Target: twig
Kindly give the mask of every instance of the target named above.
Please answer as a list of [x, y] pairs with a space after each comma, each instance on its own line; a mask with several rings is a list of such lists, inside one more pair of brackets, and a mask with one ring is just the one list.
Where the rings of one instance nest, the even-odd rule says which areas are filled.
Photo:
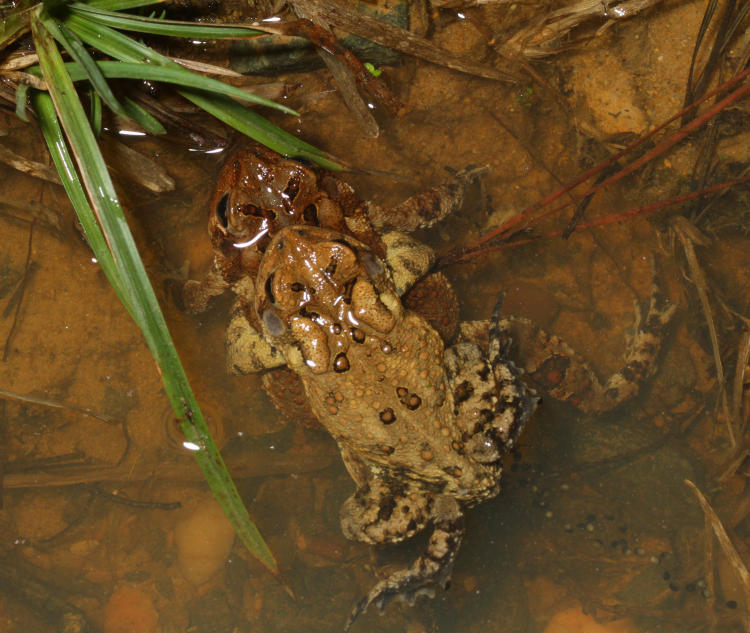
[[27, 174], [56, 184], [60, 184], [60, 180], [56, 170], [44, 164], [29, 160], [11, 151], [4, 146], [0, 145], [0, 162], [7, 164], [17, 170]]
[[[743, 589], [746, 604], [750, 604], [750, 573], [742, 560], [733, 544], [722, 523], [709, 503], [701, 492], [694, 483], [686, 479], [684, 483], [693, 490], [704, 513], [721, 547], [723, 552], [737, 576]], [[746, 623], [750, 623], [750, 618], [746, 615], [745, 617]]]
[[[606, 160], [576, 177], [564, 187], [553, 192], [531, 205], [499, 227], [485, 234], [464, 248], [462, 252], [472, 251], [491, 240], [508, 235], [512, 229], [521, 230], [534, 222], [533, 214], [615, 163], [621, 158], [634, 150], [672, 123], [710, 98], [746, 79], [750, 74], [750, 68], [748, 68], [671, 117], [652, 130]], [[694, 129], [700, 126], [721, 110], [750, 90], [750, 84], [746, 84], [738, 89], [701, 116], [690, 123]], [[684, 137], [685, 128], [681, 128], [675, 135], [668, 137], [647, 154], [650, 160], [673, 145]], [[607, 179], [581, 196], [581, 198], [614, 181], [613, 177]], [[547, 213], [557, 212], [569, 204], [569, 203]], [[642, 163], [645, 156], [635, 162]], [[628, 173], [634, 169], [630, 164]], [[455, 252], [452, 257], [459, 257]], [[704, 115], [711, 113], [708, 118]], [[675, 136], [679, 137], [672, 141]]]
[[397, 115], [403, 108], [403, 104], [391, 91], [382, 80], [378, 80], [370, 73], [356, 56], [339, 42], [337, 38], [330, 32], [307, 19], [299, 19], [292, 22], [280, 24], [278, 28], [286, 35], [305, 37], [316, 46], [333, 55], [343, 63], [352, 73], [361, 89], [369, 93], [390, 115]]
[[[100, 464], [87, 464], [54, 471], [37, 470], [32, 472], [6, 473], [3, 484], [5, 490], [16, 489], [58, 487], [105, 482], [122, 485], [158, 477], [160, 482], [204, 482], [204, 476], [198, 468], [190, 467], [188, 460], [162, 461], [156, 466], [134, 456], [116, 465]], [[295, 449], [283, 454], [271, 450], [235, 451], [227, 452], [224, 457], [232, 476], [236, 479], [317, 472], [329, 466], [334, 458], [333, 448], [326, 442], [322, 440], [315, 445], [307, 445], [302, 449]]]
[[32, 217], [31, 219], [19, 217], [11, 213], [0, 211], [2, 215], [10, 219], [28, 224], [35, 218], [39, 220], [40, 224], [43, 228], [51, 228], [57, 231], [61, 231], [63, 215], [60, 211], [51, 208], [33, 200], [23, 200], [3, 195], [0, 206], [6, 206]]
[[[0, 318], [4, 320], [14, 312], [19, 302], [23, 298], [24, 286], [19, 284], [8, 300], [5, 307], [0, 315]], [[39, 267], [37, 263], [32, 261], [29, 267], [26, 284], [30, 284]]]
[[732, 413], [733, 417], [739, 424], [739, 437], [743, 437], [747, 429], [748, 412], [742, 409], [745, 381], [745, 374], [750, 358], [750, 330], [746, 329], [742, 334], [738, 351], [732, 395]]
[[716, 367], [719, 390], [719, 400], [727, 426], [730, 443], [733, 448], [736, 446], [733, 419], [729, 411], [726, 393], [724, 372], [717, 332], [708, 296], [706, 279], [696, 255], [693, 242], [706, 245], [707, 241], [687, 219], [681, 216], [674, 216], [671, 221], [672, 226], [683, 245], [692, 280], [696, 288], [708, 328]]
[[[357, 90], [357, 79], [351, 70], [341, 59], [321, 48], [317, 48], [317, 53], [322, 59], [332, 76], [339, 90], [340, 95], [367, 135], [374, 138], [378, 136], [380, 131], [378, 124], [365, 102]], [[296, 14], [301, 18], [309, 19], [321, 28], [330, 32], [330, 26], [321, 13], [320, 7], [315, 2], [306, 2], [302, 0], [292, 0], [291, 4]]]
[[[750, 181], [750, 172], [746, 177], [713, 185], [704, 189], [647, 205], [630, 209], [618, 214], [614, 214], [585, 223], [575, 225], [575, 232], [601, 227], [611, 224], [626, 221], [638, 216], [658, 211], [665, 208], [679, 204]], [[477, 256], [527, 244], [542, 239], [549, 239], [562, 236], [565, 232], [564, 228], [524, 239], [519, 239], [490, 247], [482, 247], [458, 253], [452, 251], [441, 257], [437, 264], [437, 268], [467, 261]]]
[[68, 410], [77, 412], [98, 419], [107, 423], [115, 423], [119, 421], [109, 415], [95, 412], [89, 409], [65, 404], [60, 402], [47, 399], [24, 395], [0, 389], [0, 397], [7, 398], [38, 405]]
[[475, 62], [463, 56], [444, 49], [409, 31], [358, 12], [345, 3], [332, 0], [296, 0], [302, 3], [318, 7], [322, 13], [333, 25], [353, 34], [381, 45], [451, 69], [485, 78], [508, 82], [517, 82], [521, 78], [511, 72], [499, 70]]
[[11, 326], [5, 342], [2, 358], [3, 362], [7, 361], [9, 350], [17, 327], [20, 311], [31, 266], [32, 247], [33, 241], [33, 235], [36, 219], [34, 218], [31, 223], [29, 229], [27, 252], [24, 273], [19, 285], [21, 289], [17, 302]]
[[118, 491], [106, 492], [95, 486], [94, 491], [96, 495], [118, 504], [141, 509], [146, 509], [169, 510], [180, 509], [182, 506], [180, 502], [167, 502], [147, 501], [132, 499], [122, 495]]
[[[710, 514], [704, 510], [704, 562], [703, 560], [704, 571], [703, 575], [706, 582], [706, 588], [708, 592], [708, 601], [710, 633], [714, 632], [716, 628], [716, 616], [714, 607], [716, 598], [714, 565], [714, 547], [713, 532]], [[694, 490], [701, 501], [702, 496], [698, 489], [693, 485]], [[685, 481], [689, 485], [693, 482]]]
[[662, 1], [663, 0], [626, 0], [622, 1], [580, 0], [545, 14], [543, 20], [519, 31], [510, 38], [505, 46], [530, 58], [539, 58], [558, 53], [567, 47], [560, 45], [560, 41], [583, 22], [598, 18], [606, 20], [597, 33], [615, 22], [632, 16]]

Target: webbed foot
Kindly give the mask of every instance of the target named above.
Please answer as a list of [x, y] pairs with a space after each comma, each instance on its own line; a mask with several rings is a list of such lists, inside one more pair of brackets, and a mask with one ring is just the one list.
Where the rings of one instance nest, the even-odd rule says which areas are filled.
[[434, 509], [435, 517], [433, 522], [434, 528], [425, 553], [416, 560], [409, 568], [397, 571], [378, 583], [353, 608], [345, 624], [344, 632], [348, 633], [358, 616], [363, 613], [374, 603], [382, 611], [395, 599], [403, 600], [412, 606], [419, 596], [434, 597], [435, 586], [447, 587], [455, 557], [464, 534], [464, 523], [463, 514], [457, 501], [453, 497], [444, 496], [435, 499]]

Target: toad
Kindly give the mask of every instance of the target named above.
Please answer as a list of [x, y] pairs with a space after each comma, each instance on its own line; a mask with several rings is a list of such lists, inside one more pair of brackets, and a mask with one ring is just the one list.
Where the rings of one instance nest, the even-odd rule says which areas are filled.
[[[462, 173], [455, 183], [435, 188], [385, 212], [358, 200], [350, 188], [335, 177], [253, 146], [229, 160], [213, 199], [209, 227], [216, 254], [214, 269], [207, 281], [186, 285], [186, 302], [197, 311], [205, 308], [207, 300], [230, 286], [238, 298], [226, 337], [231, 369], [244, 373], [286, 366], [300, 382], [304, 408], [332, 435], [357, 489], [344, 503], [339, 517], [346, 537], [375, 545], [398, 543], [431, 526], [432, 532], [425, 552], [411, 565], [378, 582], [350, 613], [345, 629], [373, 603], [383, 609], [394, 597], [410, 602], [446, 584], [464, 532], [464, 510], [498, 494], [503, 456], [511, 449], [539, 400], [520, 378], [520, 372], [509, 358], [512, 330], [525, 322], [500, 317], [499, 302], [489, 320], [441, 329], [445, 322], [404, 305], [404, 296], [434, 265], [434, 253], [403, 232], [438, 220], [460, 204], [468, 172]], [[526, 348], [541, 340], [545, 352], [529, 353], [532, 376], [547, 383], [554, 396], [586, 409], [586, 402], [570, 384], [578, 382], [597, 412], [615, 406], [635, 393], [638, 382], [652, 372], [662, 330], [674, 310], [657, 290], [627, 354], [625, 367], [603, 385], [556, 337], [527, 337]]]

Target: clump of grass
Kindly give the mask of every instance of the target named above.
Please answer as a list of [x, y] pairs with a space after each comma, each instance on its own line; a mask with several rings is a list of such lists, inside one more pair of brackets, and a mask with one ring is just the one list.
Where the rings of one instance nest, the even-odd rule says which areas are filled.
[[[241, 132], [283, 154], [306, 158], [332, 169], [341, 168], [330, 156], [275, 126], [237, 101], [270, 107], [296, 116], [294, 110], [217, 80], [191, 72], [122, 31], [177, 37], [212, 39], [260, 36], [261, 30], [240, 25], [195, 24], [129, 14], [129, 10], [157, 3], [152, 0], [91, 0], [84, 2], [45, 1], [33, 5], [27, 1], [0, 23], [0, 48], [31, 31], [39, 65], [28, 69], [29, 74], [43, 80], [46, 90], [29, 87], [35, 81], [20, 84], [17, 93], [17, 113], [24, 118], [28, 98], [36, 115], [53, 160], [93, 252], [121, 302], [139, 326], [158, 365], [167, 395], [187, 441], [208, 483], [247, 548], [274, 574], [279, 573], [275, 559], [249, 516], [215, 444], [189, 384], [134, 241], [97, 142], [102, 104], [154, 135], [166, 132], [160, 122], [130, 99], [119, 99], [107, 82], [111, 79], [133, 79], [176, 83], [179, 94]], [[76, 90], [74, 82], [85, 82], [92, 95], [88, 117]], [[60, 49], [65, 50], [71, 61], [65, 62]]]

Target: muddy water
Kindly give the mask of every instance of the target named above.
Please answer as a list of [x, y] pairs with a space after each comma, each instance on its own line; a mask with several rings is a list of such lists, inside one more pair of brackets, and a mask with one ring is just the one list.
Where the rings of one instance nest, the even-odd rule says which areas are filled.
[[[378, 550], [342, 539], [337, 509], [353, 488], [333, 445], [321, 432], [294, 427], [276, 413], [254, 377], [231, 377], [224, 368], [223, 330], [232, 300], [222, 297], [200, 318], [181, 313], [168, 290], [177, 280], [204, 275], [211, 259], [205, 232], [206, 204], [223, 155], [195, 151], [188, 139], [170, 141], [124, 140], [159, 163], [178, 183], [175, 191], [156, 196], [121, 181], [133, 226], [194, 390], [221, 442], [251, 513], [274, 551], [295, 599], [244, 552], [226, 533], [191, 457], [182, 449], [153, 359], [80, 237], [61, 188], [1, 167], [4, 186], [0, 295], [5, 356], [0, 364], [0, 388], [17, 396], [0, 399], [5, 470], [0, 577], [0, 631], [54, 631], [64, 600], [107, 631], [339, 631], [352, 604], [369, 589], [379, 570], [411, 562], [424, 541]], [[393, 605], [381, 619], [369, 612], [355, 626], [364, 631], [592, 631], [740, 631], [746, 612], [746, 590], [715, 540], [709, 563], [703, 512], [684, 480], [689, 478], [708, 496], [741, 553], [747, 536], [745, 479], [736, 475], [717, 480], [733, 454], [721, 404], [706, 322], [682, 247], [663, 213], [498, 251], [443, 269], [459, 291], [462, 319], [486, 318], [500, 292], [507, 292], [505, 309], [561, 336], [605, 376], [618, 367], [634, 317], [634, 303], [647, 300], [654, 260], [672, 301], [679, 304], [657, 372], [634, 402], [602, 416], [590, 416], [546, 398], [508, 461], [502, 495], [468, 513], [466, 538], [454, 570], [452, 588], [413, 607]], [[379, 138], [363, 136], [323, 73], [288, 77], [297, 87], [290, 102], [304, 117], [276, 121], [351, 163], [390, 173], [394, 176], [346, 175], [363, 197], [390, 204], [444, 178], [444, 169], [484, 163], [489, 169], [460, 214], [421, 236], [443, 253], [470, 242], [601, 158], [628, 134], [639, 134], [679, 109], [702, 5], [687, 1], [621, 24], [576, 51], [550, 58], [535, 67], [549, 85], [507, 86], [414, 61], [385, 70], [385, 77], [407, 108], [398, 119], [382, 117]], [[695, 251], [706, 280], [730, 386], [741, 332], [732, 313], [748, 314], [747, 238], [731, 230], [733, 209], [716, 204], [710, 212], [721, 229]], [[690, 141], [625, 182], [594, 197], [585, 219], [605, 217], [686, 191], [698, 150]], [[435, 42], [478, 60], [494, 60], [491, 43], [506, 14], [492, 8], [438, 14]], [[46, 160], [39, 138], [10, 114], [0, 115], [5, 144], [32, 159]], [[17, 590], [33, 577], [42, 581], [50, 614]], [[538, 236], [565, 226], [570, 215], [557, 214], [534, 226]], [[734, 142], [723, 151], [728, 162], [747, 163], [746, 147]]]

